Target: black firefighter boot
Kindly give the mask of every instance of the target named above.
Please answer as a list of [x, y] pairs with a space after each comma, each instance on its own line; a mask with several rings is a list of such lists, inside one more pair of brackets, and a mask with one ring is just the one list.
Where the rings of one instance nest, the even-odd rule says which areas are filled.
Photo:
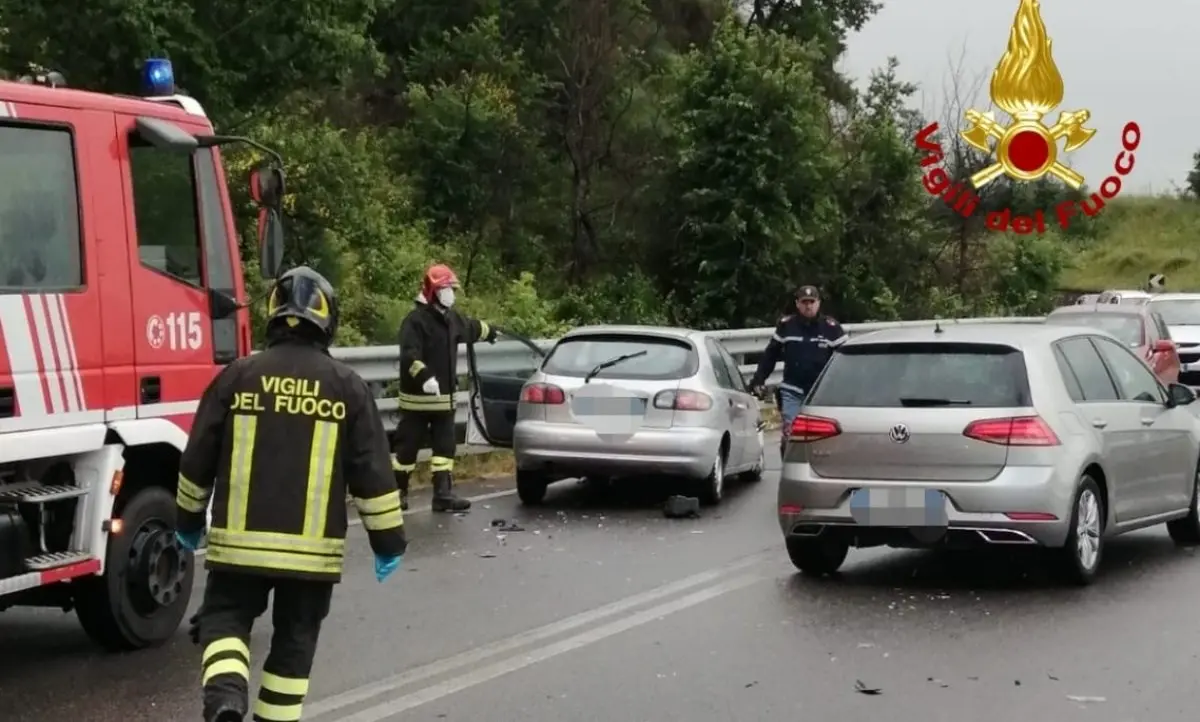
[[395, 481], [400, 494], [401, 506], [401, 511], [408, 511], [409, 507], [409, 489], [410, 471], [399, 463], [396, 456], [392, 454], [391, 463]]
[[471, 507], [471, 502], [452, 493], [452, 480], [450, 471], [436, 471], [432, 475], [433, 488], [432, 511], [437, 512], [467, 512]]
[[207, 694], [204, 705], [204, 716], [205, 722], [243, 722], [247, 712], [247, 705], [244, 701], [236, 699], [231, 696], [225, 699], [215, 698]]

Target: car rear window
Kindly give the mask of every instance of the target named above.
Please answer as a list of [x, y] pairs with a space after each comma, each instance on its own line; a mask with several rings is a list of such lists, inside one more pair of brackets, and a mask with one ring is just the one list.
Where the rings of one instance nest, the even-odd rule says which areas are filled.
[[1063, 326], [1079, 326], [1103, 330], [1113, 335], [1124, 343], [1132, 347], [1139, 347], [1144, 342], [1142, 316], [1133, 314], [1107, 313], [1065, 313], [1048, 315], [1045, 320], [1049, 324]]
[[599, 372], [596, 378], [643, 380], [658, 380], [681, 379], [693, 375], [699, 366], [697, 353], [691, 344], [680, 339], [630, 334], [579, 335], [565, 339], [556, 345], [545, 360], [541, 370], [546, 374], [583, 377], [601, 363], [629, 354], [645, 351], [644, 355], [629, 359]]
[[807, 402], [815, 406], [872, 407], [883, 408], [954, 405], [990, 408], [1024, 407], [1030, 404], [1023, 354], [1010, 346], [990, 344], [915, 343], [881, 343], [847, 346], [835, 353]]

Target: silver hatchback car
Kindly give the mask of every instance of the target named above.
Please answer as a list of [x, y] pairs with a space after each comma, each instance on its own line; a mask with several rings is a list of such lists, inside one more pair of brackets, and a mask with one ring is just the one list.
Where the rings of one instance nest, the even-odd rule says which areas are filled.
[[1017, 324], [947, 326], [900, 329], [853, 337], [834, 354], [792, 426], [778, 494], [778, 515], [790, 557], [799, 570], [817, 574], [837, 571], [851, 546], [1024, 545], [1054, 548], [1069, 576], [1079, 583], [1091, 582], [1099, 565], [1105, 537], [1165, 522], [1177, 543], [1200, 543], [1197, 491], [1200, 425], [1191, 407], [1197, 396], [1184, 385], [1163, 386], [1139, 356], [1115, 338], [1096, 329]]
[[693, 480], [702, 503], [715, 504], [722, 500], [726, 480], [736, 474], [753, 481], [762, 477], [764, 449], [758, 400], [747, 389], [736, 362], [716, 338], [704, 332], [678, 328], [616, 325], [580, 327], [560, 338], [533, 371], [489, 369], [483, 357], [471, 358], [475, 389], [470, 420], [492, 445], [514, 448], [519, 496], [528, 505], [541, 502], [550, 483], [565, 478], [651, 474], [677, 476]]

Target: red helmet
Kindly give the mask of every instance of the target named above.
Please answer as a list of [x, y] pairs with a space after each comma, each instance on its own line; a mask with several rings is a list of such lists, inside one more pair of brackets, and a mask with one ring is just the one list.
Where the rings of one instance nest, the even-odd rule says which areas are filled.
[[428, 268], [423, 278], [422, 285], [422, 294], [427, 301], [432, 301], [438, 291], [444, 288], [459, 288], [459, 282], [455, 273], [449, 266], [442, 264], [437, 264]]

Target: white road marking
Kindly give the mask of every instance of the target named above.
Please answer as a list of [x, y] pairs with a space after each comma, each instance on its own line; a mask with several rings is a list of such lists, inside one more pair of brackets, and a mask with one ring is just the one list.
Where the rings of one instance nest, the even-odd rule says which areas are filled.
[[341, 717], [340, 722], [380, 722], [399, 714], [516, 671], [598, 642], [752, 585], [765, 578], [756, 574], [749, 574], [725, 581], [675, 600], [659, 605], [531, 651], [525, 652], [363, 710], [353, 715]]
[[726, 566], [701, 573], [577, 614], [541, 627], [532, 629], [422, 666], [410, 669], [386, 679], [364, 685], [305, 705], [306, 718], [310, 719], [357, 704], [424, 680], [441, 675], [570, 631], [701, 585], [726, 579], [732, 574], [762, 561], [764, 556], [760, 553]]
[[[478, 502], [515, 495], [517, 489], [510, 489], [466, 498], [474, 504]], [[423, 507], [416, 509], [411, 509], [403, 514], [406, 517], [433, 512], [431, 507]], [[360, 526], [362, 522], [360, 518], [356, 517], [348, 520], [348, 527]], [[205, 547], [194, 552], [195, 556], [204, 556], [208, 550]]]

